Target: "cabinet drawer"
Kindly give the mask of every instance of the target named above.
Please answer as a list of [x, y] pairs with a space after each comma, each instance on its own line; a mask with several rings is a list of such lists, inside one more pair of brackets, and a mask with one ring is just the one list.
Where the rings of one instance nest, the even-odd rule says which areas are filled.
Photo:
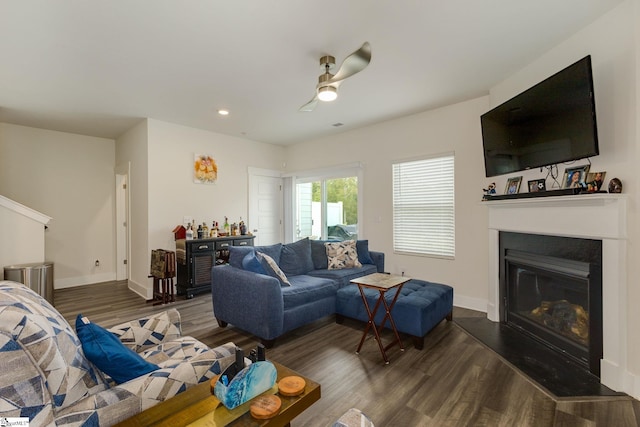
[[217, 250], [224, 249], [228, 249], [231, 245], [232, 247], [232, 241], [230, 240], [224, 240], [226, 241], [221, 241], [215, 242], [215, 247]]
[[214, 250], [214, 243], [212, 242], [198, 242], [192, 244], [191, 247], [192, 252], [195, 253], [206, 252], [210, 252]]
[[252, 243], [252, 239], [242, 239], [240, 240], [233, 240], [233, 245], [236, 246], [253, 246]]

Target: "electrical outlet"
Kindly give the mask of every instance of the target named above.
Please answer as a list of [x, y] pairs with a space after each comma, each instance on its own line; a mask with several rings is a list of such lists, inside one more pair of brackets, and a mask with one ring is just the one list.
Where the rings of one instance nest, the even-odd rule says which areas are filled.
[[101, 261], [97, 260], [95, 262], [95, 267], [99, 267], [100, 266], [100, 262]]

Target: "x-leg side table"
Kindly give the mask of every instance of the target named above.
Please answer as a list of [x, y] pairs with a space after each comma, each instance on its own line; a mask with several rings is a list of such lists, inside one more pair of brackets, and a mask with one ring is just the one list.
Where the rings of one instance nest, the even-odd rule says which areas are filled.
[[[401, 351], [405, 351], [403, 345], [395, 325], [391, 312], [399, 296], [403, 285], [411, 279], [403, 276], [396, 276], [383, 273], [375, 273], [349, 281], [357, 285], [362, 298], [365, 309], [369, 318], [356, 352], [359, 353], [368, 334], [370, 329], [373, 329], [374, 334], [384, 360], [385, 364], [389, 364], [389, 358], [385, 352], [398, 343]], [[396, 339], [386, 346], [383, 346], [380, 335], [380, 331], [382, 331], [388, 319]], [[379, 293], [378, 298], [372, 311], [371, 310], [364, 291], [365, 288], [376, 289]], [[384, 306], [385, 314], [379, 326], [376, 326], [375, 317], [378, 311], [381, 306]], [[396, 294], [389, 305], [385, 299], [386, 292], [397, 287]]]

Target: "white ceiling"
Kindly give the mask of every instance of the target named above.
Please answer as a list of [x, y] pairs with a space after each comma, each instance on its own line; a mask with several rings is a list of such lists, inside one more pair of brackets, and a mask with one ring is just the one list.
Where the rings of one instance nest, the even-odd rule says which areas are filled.
[[[269, 143], [289, 144], [477, 97], [615, 6], [623, 0], [404, 0], [396, 1], [346, 0], [182, 0], [0, 0], [0, 121], [22, 125], [102, 137], [115, 138], [145, 117]], [[337, 101], [321, 104], [310, 114], [297, 109], [312, 98], [320, 71], [318, 60], [324, 53], [335, 56], [338, 64], [367, 40], [372, 46], [372, 60], [370, 66], [341, 85]], [[232, 114], [223, 118], [215, 113], [220, 108], [228, 108]]]

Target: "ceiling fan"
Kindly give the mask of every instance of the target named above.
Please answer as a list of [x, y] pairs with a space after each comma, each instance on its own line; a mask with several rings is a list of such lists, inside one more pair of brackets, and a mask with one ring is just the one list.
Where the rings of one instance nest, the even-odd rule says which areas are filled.
[[363, 70], [370, 63], [371, 57], [371, 50], [369, 42], [365, 42], [358, 50], [347, 56], [336, 73], [332, 74], [331, 72], [335, 66], [335, 57], [327, 55], [320, 58], [320, 64], [325, 72], [319, 76], [316, 88], [316, 93], [312, 100], [300, 107], [299, 111], [308, 112], [313, 111], [319, 101], [334, 101], [337, 97], [337, 90], [341, 83], [347, 78]]

